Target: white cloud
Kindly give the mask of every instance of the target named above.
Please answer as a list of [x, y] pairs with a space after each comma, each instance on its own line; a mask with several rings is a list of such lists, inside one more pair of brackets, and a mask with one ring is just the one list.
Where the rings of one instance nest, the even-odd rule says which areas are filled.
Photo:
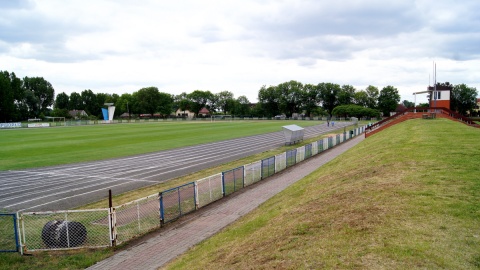
[[132, 92], [146, 86], [156, 86], [162, 91], [174, 94], [200, 89], [215, 92], [230, 90], [237, 96], [244, 95], [254, 102], [262, 85], [274, 85], [291, 80], [309, 83], [330, 82], [353, 85], [360, 90], [371, 84], [380, 88], [391, 84], [399, 89], [403, 99], [414, 100], [411, 92], [426, 89], [433, 61], [437, 61], [437, 75], [439, 80], [466, 84], [480, 89], [476, 75], [480, 70], [480, 20], [475, 12], [480, 8], [478, 1], [435, 1], [431, 0], [403, 1], [318, 1], [287, 0], [283, 1], [161, 1], [52, 1], [0, 1], [0, 69], [14, 72], [19, 76], [41, 76], [51, 82], [57, 93], [91, 89], [95, 92], [121, 93]]

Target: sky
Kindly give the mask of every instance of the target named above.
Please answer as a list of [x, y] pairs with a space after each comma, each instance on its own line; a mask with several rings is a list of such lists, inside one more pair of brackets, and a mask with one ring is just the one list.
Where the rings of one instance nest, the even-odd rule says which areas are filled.
[[[0, 70], [13, 72], [19, 77], [43, 77], [53, 85], [56, 95], [62, 92], [69, 94], [89, 89], [96, 93], [132, 93], [144, 87], [156, 86], [159, 91], [175, 95], [196, 90], [208, 90], [215, 94], [226, 90], [233, 93], [235, 98], [244, 95], [252, 102], [256, 102], [260, 88], [293, 80], [306, 84], [317, 84], [323, 82], [352, 85], [359, 91], [371, 85], [381, 88], [391, 85], [397, 88], [402, 100], [415, 101], [413, 92], [424, 91], [433, 81], [435, 64], [437, 82], [464, 83], [480, 91], [480, 0], [392, 0], [347, 0], [337, 1], [315, 0], [217, 0], [140, 1], [120, 0], [0, 0]], [[417, 95], [416, 102], [426, 102], [426, 95]]]

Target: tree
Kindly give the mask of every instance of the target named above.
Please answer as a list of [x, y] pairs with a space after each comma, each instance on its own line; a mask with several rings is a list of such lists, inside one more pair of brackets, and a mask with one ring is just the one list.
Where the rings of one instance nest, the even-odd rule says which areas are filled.
[[278, 103], [280, 111], [286, 115], [287, 117], [291, 117], [294, 113], [299, 113], [301, 105], [302, 98], [303, 84], [296, 81], [292, 80], [281, 84], [275, 87], [276, 95], [277, 95]]
[[400, 100], [400, 96], [398, 92], [397, 88], [396, 88], [392, 86], [385, 86], [380, 92], [378, 99], [378, 106], [379, 110], [383, 113], [384, 116], [388, 116], [390, 112], [394, 112]]
[[90, 115], [101, 115], [101, 107], [98, 102], [97, 100], [97, 96], [92, 90], [88, 89], [81, 92], [81, 96], [83, 107], [87, 114]]
[[[0, 122], [7, 122], [16, 121], [24, 119], [22, 111], [22, 101], [24, 97], [24, 89], [22, 80], [16, 77], [15, 73], [10, 73], [7, 71], [0, 71]], [[28, 107], [27, 110], [28, 114]]]
[[55, 107], [51, 112], [50, 115], [56, 117], [60, 117], [71, 118], [71, 116], [68, 111], [68, 109], [64, 108], [65, 109], [60, 109]]
[[345, 117], [355, 117], [359, 118], [366, 117], [378, 117], [380, 114], [377, 110], [363, 107], [358, 105], [352, 104], [348, 104], [350, 105], [342, 105], [335, 107], [332, 113], [335, 115]]
[[415, 103], [407, 100], [405, 100], [401, 103], [407, 108], [411, 108], [415, 107]]
[[250, 115], [251, 111], [250, 106], [250, 102], [246, 96], [239, 96], [235, 101], [234, 114], [239, 116], [243, 116]]
[[232, 92], [226, 91], [222, 91], [222, 92], [215, 94], [215, 107], [221, 109], [224, 114], [227, 114], [227, 111], [230, 111], [234, 109], [234, 95]]
[[369, 102], [367, 101], [369, 100], [367, 92], [363, 90], [360, 91], [356, 92], [355, 91], [354, 98], [354, 104], [364, 107], [368, 107]]
[[159, 99], [158, 112], [163, 116], [167, 116], [167, 117], [172, 113], [174, 101], [173, 95], [166, 93], [160, 92], [159, 95]]
[[302, 98], [301, 102], [303, 106], [303, 108], [302, 108], [305, 112], [306, 116], [311, 117], [314, 113], [318, 107], [321, 101], [319, 97], [319, 94], [318, 89], [316, 85], [309, 84], [305, 84], [303, 88], [302, 93]]
[[37, 104], [29, 104], [30, 108], [33, 108], [33, 116], [37, 117], [41, 114], [46, 114], [48, 111], [48, 107], [52, 106], [54, 102], [54, 89], [51, 84], [42, 77], [24, 77], [23, 81], [26, 91], [30, 91], [34, 94], [35, 98], [29, 100]]
[[379, 91], [377, 87], [369, 85], [365, 90], [365, 93], [366, 91], [368, 97], [367, 102], [367, 107], [373, 109], [377, 109], [378, 98], [379, 96]]
[[55, 109], [68, 109], [69, 105], [69, 96], [65, 92], [61, 92], [63, 93], [58, 94], [55, 100], [55, 106], [54, 104]]
[[459, 113], [463, 115], [467, 115], [467, 112], [472, 112], [476, 105], [476, 97], [479, 95], [475, 87], [469, 87], [465, 84], [459, 84], [454, 86], [451, 95], [451, 108]]
[[279, 114], [280, 112], [278, 103], [278, 99], [279, 101], [275, 87], [271, 86], [267, 88], [264, 84], [259, 91], [258, 96], [259, 103], [258, 104], [259, 107], [255, 109], [256, 112], [258, 117], [264, 116], [268, 117], [272, 117]]
[[332, 116], [332, 112], [335, 107], [339, 105], [338, 94], [341, 90], [341, 88], [338, 84], [328, 83], [319, 83], [317, 86], [319, 92], [319, 96], [322, 101], [322, 106], [329, 115], [330, 117]]
[[134, 103], [134, 98], [133, 100], [132, 94], [126, 93], [124, 94], [122, 94], [117, 100], [115, 104], [116, 108], [116, 113], [118, 110], [119, 115], [126, 113], [130, 116], [131, 108], [131, 107]]
[[161, 96], [159, 91], [157, 87], [146, 87], [148, 88], [143, 88], [132, 94], [135, 101], [134, 107], [136, 112], [140, 113], [147, 113], [151, 115], [155, 114], [159, 109]]
[[76, 92], [72, 92], [70, 95], [69, 104], [69, 110], [83, 110], [84, 108], [83, 101], [82, 103], [82, 98], [80, 94]]
[[355, 93], [356, 89], [353, 86], [349, 85], [342, 85], [340, 90], [338, 94], [338, 102], [340, 105], [344, 105], [353, 104], [354, 102]]
[[205, 107], [208, 109], [212, 109], [210, 105], [213, 99], [214, 99], [214, 95], [209, 91], [196, 90], [186, 96], [190, 101], [190, 107], [192, 111], [195, 115], [197, 117], [200, 110]]

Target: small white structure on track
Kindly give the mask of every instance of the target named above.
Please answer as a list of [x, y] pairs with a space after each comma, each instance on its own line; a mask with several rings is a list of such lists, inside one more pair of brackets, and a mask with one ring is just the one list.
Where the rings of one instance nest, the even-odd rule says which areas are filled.
[[304, 128], [301, 127], [296, 125], [286, 125], [288, 126], [283, 126], [283, 131], [285, 138], [285, 144], [292, 144], [303, 140], [304, 134]]

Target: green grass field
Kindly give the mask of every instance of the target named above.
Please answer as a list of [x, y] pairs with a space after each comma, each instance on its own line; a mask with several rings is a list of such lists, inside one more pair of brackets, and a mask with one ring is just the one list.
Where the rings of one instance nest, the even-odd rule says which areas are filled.
[[480, 130], [450, 120], [440, 119], [425, 121], [419, 119], [404, 122], [376, 134], [279, 194], [220, 233], [198, 245], [169, 265], [167, 269], [386, 269], [480, 269]]
[[320, 124], [320, 121], [260, 121], [200, 122], [191, 121], [187, 122], [161, 122], [82, 126], [67, 127], [0, 130], [0, 170], [20, 169], [106, 159], [139, 154], [229, 139], [271, 132], [282, 131], [282, 126], [294, 123], [303, 127]]

